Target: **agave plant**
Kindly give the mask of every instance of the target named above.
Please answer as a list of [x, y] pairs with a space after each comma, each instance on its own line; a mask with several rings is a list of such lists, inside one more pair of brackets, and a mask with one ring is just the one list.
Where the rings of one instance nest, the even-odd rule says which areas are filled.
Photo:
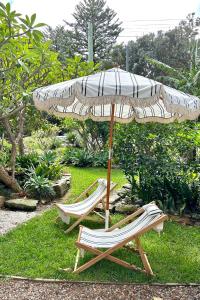
[[41, 176], [37, 175], [34, 169], [31, 169], [27, 175], [27, 179], [24, 185], [24, 187], [26, 191], [29, 196], [35, 198], [39, 200], [43, 200], [43, 199], [47, 200], [51, 200], [55, 198], [56, 195], [54, 190], [51, 185], [51, 183], [48, 179], [43, 176]]

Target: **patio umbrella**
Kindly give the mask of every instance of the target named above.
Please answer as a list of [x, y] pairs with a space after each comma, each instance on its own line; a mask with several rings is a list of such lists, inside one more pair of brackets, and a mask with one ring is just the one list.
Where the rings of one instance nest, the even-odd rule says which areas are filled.
[[111, 168], [113, 127], [114, 121], [122, 123], [127, 123], [134, 120], [139, 123], [152, 122], [169, 123], [178, 120], [180, 121], [196, 119], [200, 113], [200, 99], [164, 85], [154, 80], [127, 72], [119, 68], [114, 68], [109, 70], [48, 86], [39, 88], [34, 91], [33, 96], [35, 105], [39, 110], [43, 110], [60, 117], [64, 117], [69, 116], [81, 120], [91, 119], [95, 121], [110, 121], [109, 155], [108, 156], [107, 187], [106, 212], [106, 228], [108, 227], [109, 207], [110, 183]]

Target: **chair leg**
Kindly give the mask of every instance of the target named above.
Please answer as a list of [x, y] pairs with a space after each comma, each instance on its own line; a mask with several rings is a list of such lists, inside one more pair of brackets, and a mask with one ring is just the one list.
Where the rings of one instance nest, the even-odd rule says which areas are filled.
[[65, 231], [63, 232], [68, 233], [78, 225], [86, 216], [82, 217], [81, 217], [75, 222]]
[[137, 247], [138, 250], [142, 261], [144, 267], [147, 273], [151, 275], [154, 275], [152, 269], [148, 260], [147, 256], [143, 250], [143, 249], [140, 242], [139, 238], [135, 238], [136, 243]]
[[78, 264], [80, 259], [80, 249], [78, 248], [75, 262], [74, 271], [74, 273], [77, 269]]
[[[99, 250], [98, 249], [87, 246], [84, 246], [84, 249], [87, 250], [92, 253], [98, 256], [89, 261], [84, 264], [78, 268], [74, 269], [74, 273], [79, 273], [85, 270], [94, 264], [98, 261], [98, 257], [104, 255], [104, 253]], [[132, 264], [130, 264], [122, 260], [111, 255], [108, 255], [104, 257], [103, 258], [116, 263], [120, 265], [129, 269], [139, 271], [145, 273], [146, 273], [146, 271]], [[81, 249], [83, 249], [82, 247]]]
[[94, 213], [98, 216], [105, 221], [105, 217], [98, 212], [94, 210]]
[[56, 224], [61, 218], [59, 217], [61, 216], [57, 216], [55, 219]]

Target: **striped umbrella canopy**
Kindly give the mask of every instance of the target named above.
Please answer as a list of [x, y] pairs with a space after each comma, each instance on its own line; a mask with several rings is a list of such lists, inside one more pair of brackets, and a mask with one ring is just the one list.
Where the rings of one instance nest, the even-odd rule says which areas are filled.
[[38, 109], [43, 110], [60, 117], [73, 117], [80, 120], [84, 120], [89, 118], [95, 121], [110, 121], [109, 159], [108, 161], [107, 192], [107, 196], [106, 207], [108, 212], [109, 205], [110, 183], [111, 154], [112, 140], [113, 122], [127, 123], [134, 120], [141, 123], [150, 122], [170, 123], [176, 120], [182, 121], [196, 119], [200, 114], [200, 98], [193, 96], [182, 92], [164, 85], [154, 80], [127, 72], [119, 68], [114, 68], [109, 70], [48, 86], [36, 89], [33, 94], [34, 103]]

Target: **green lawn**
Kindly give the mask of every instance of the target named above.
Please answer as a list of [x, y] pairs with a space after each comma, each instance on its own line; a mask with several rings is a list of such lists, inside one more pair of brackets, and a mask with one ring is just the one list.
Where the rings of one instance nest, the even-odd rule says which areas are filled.
[[[124, 282], [178, 282], [182, 283], [193, 282], [200, 282], [200, 231], [198, 227], [193, 227], [183, 226], [170, 221], [166, 223], [163, 234], [159, 237], [158, 234], [152, 231], [143, 237], [142, 242], [156, 276], [152, 278], [138, 272], [134, 272], [107, 261], [103, 261], [97, 264], [80, 274], [76, 275], [59, 271], [59, 268], [73, 267], [76, 253], [76, 248], [73, 242], [77, 239], [78, 229], [76, 229], [67, 236], [63, 231], [67, 225], [60, 221], [56, 224], [54, 221], [57, 215], [56, 209], [52, 209], [41, 216], [37, 217], [22, 225], [0, 238], [0, 274], [34, 277], [52, 278], [72, 280], [82, 280]], [[106, 176], [106, 170], [94, 168], [83, 169], [73, 168], [68, 169], [72, 174], [72, 189], [70, 195], [70, 200], [75, 197], [97, 178]], [[140, 259], [124, 249], [116, 252], [116, 256], [141, 266]], [[113, 170], [112, 180], [121, 185], [126, 181], [121, 171], [117, 170]], [[94, 222], [84, 222], [85, 225], [92, 228], [99, 228], [104, 225], [95, 222], [96, 217], [94, 217]], [[116, 215], [112, 217], [113, 224], [122, 216]], [[88, 254], [82, 260], [86, 261], [92, 255]]]

